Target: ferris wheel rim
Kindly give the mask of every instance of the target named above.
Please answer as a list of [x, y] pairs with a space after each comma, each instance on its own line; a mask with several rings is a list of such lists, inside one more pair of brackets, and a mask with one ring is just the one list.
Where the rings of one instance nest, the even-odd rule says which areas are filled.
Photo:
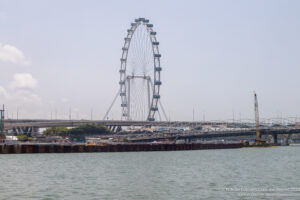
[[127, 120], [131, 120], [129, 114], [130, 114], [127, 96], [126, 86], [126, 82], [128, 78], [127, 73], [127, 62], [128, 54], [130, 47], [131, 41], [134, 36], [134, 34], [139, 26], [145, 26], [149, 37], [151, 42], [153, 58], [153, 80], [150, 80], [152, 86], [152, 90], [151, 105], [148, 112], [146, 120], [151, 121], [155, 121], [155, 114], [158, 110], [158, 102], [160, 98], [160, 87], [162, 83], [161, 80], [161, 71], [162, 69], [160, 63], [160, 59], [161, 55], [158, 47], [159, 43], [156, 37], [156, 33], [153, 29], [153, 24], [150, 24], [148, 19], [142, 18], [137, 18], [134, 23], [131, 23], [131, 27], [127, 31], [127, 35], [124, 39], [125, 41], [122, 49], [121, 66], [119, 71], [120, 75], [120, 92], [121, 100], [122, 114], [121, 118], [125, 117]]

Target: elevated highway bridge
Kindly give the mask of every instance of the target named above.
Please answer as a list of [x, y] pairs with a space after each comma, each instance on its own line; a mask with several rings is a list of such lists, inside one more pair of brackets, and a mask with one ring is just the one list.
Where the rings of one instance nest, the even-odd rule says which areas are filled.
[[[256, 134], [256, 130], [251, 128], [251, 129], [228, 130], [226, 131], [211, 131], [207, 132], [195, 131], [188, 131], [184, 133], [173, 134], [169, 136], [161, 136], [157, 135], [157, 136], [154, 135], [137, 138], [133, 138], [128, 141], [135, 142], [150, 142], [164, 140], [168, 139], [172, 141], [180, 140], [191, 141], [199, 139], [214, 139], [221, 138], [223, 139], [229, 137], [240, 137], [242, 138], [248, 136], [253, 136], [253, 140], [254, 139]], [[283, 135], [287, 136], [287, 140], [292, 134], [300, 134], [300, 127], [296, 128], [297, 127], [291, 128], [293, 127], [287, 127], [283, 128], [267, 128], [261, 129], [261, 135], [272, 136], [275, 144], [276, 142], [277, 144], [277, 139], [278, 135]]]
[[[20, 120], [5, 120], [5, 130], [18, 130], [15, 132], [21, 132], [25, 133], [32, 132], [37, 132], [37, 129], [41, 128], [58, 127], [76, 127], [81, 125], [92, 124], [103, 125], [112, 128], [113, 131], [115, 127], [189, 127], [188, 131], [181, 131], [168, 137], [164, 136], [167, 134], [146, 134], [142, 137], [131, 138], [130, 141], [135, 142], [150, 142], [160, 140], [164, 140], [167, 138], [171, 140], [186, 140], [188, 141], [200, 139], [217, 138], [240, 137], [242, 138], [248, 136], [255, 136], [256, 133], [254, 127], [254, 123], [248, 122], [249, 123], [231, 122], [222, 121], [214, 122], [200, 122], [178, 121], [139, 121], [105, 120], [39, 120], [24, 119]], [[281, 125], [272, 126], [269, 124], [262, 124], [261, 129], [261, 135], [272, 135], [276, 143], [277, 141], [277, 135], [283, 135], [300, 134], [300, 125], [296, 123], [287, 126]], [[202, 129], [204, 127], [211, 127], [207, 130]]]
[[143, 121], [109, 120], [39, 120], [24, 119], [20, 120], [5, 120], [5, 129], [11, 129], [15, 127], [35, 127], [39, 128], [58, 127], [63, 127], [61, 126], [70, 127], [76, 127], [81, 125], [92, 124], [102, 125], [110, 127], [119, 126], [123, 127], [127, 126], [140, 127], [146, 127], [144, 126], [153, 127], [179, 127], [177, 126], [185, 127], [208, 126], [219, 126], [234, 127], [238, 127], [242, 126], [247, 127], [254, 126], [249, 123], [238, 123], [221, 121], [215, 122], [200, 122], [178, 121]]

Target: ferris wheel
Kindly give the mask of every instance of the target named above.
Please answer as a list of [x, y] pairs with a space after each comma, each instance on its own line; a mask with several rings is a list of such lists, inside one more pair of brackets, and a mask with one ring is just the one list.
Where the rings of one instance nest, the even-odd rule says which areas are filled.
[[143, 120], [154, 121], [156, 112], [158, 111], [158, 103], [160, 98], [161, 74], [162, 68], [160, 65], [161, 54], [159, 52], [159, 43], [156, 37], [156, 33], [153, 29], [153, 24], [149, 23], [149, 20], [144, 18], [137, 18], [135, 21], [127, 31], [127, 36], [124, 38], [125, 42], [122, 49], [121, 66], [119, 71], [120, 75], [120, 91], [122, 115], [122, 119], [131, 120]]
[[144, 120], [155, 121], [157, 112], [160, 119], [161, 117], [159, 110], [159, 105], [167, 121], [167, 117], [160, 101], [160, 88], [162, 84], [161, 75], [162, 68], [160, 62], [161, 55], [159, 51], [159, 43], [156, 37], [156, 33], [153, 29], [153, 24], [149, 23], [149, 20], [144, 18], [138, 18], [133, 22], [127, 32], [124, 44], [122, 48], [121, 65], [119, 71], [120, 77], [119, 84], [120, 86], [119, 91], [105, 115], [104, 119], [108, 118], [108, 114], [118, 96], [121, 98], [121, 120], [146, 121]]

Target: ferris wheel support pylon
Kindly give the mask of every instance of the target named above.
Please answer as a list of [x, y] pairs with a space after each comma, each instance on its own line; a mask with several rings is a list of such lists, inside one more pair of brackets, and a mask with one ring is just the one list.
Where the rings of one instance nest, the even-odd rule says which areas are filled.
[[170, 121], [169, 120], [167, 116], [163, 106], [160, 100], [159, 103], [159, 104], [163, 112], [163, 114], [165, 118], [166, 121]]
[[151, 85], [150, 81], [152, 80], [148, 79], [147, 80], [147, 88], [148, 94], [147, 92], [148, 96], [148, 99], [147, 97], [148, 101], [148, 109], [150, 110], [151, 107], [150, 106], [151, 101], [150, 98], [150, 83]]
[[127, 115], [127, 119], [130, 120], [130, 79], [127, 79], [128, 85], [128, 108], [127, 106], [128, 111]]
[[111, 104], [103, 118], [104, 121], [106, 119], [108, 115], [116, 100], [119, 95], [120, 91], [120, 89], [119, 89]]
[[[164, 108], [162, 102], [161, 104], [161, 99], [159, 99], [158, 104], [159, 104], [162, 111], [163, 111], [163, 115], [164, 115], [166, 121], [168, 121], [169, 120], [167, 116]], [[153, 87], [151, 80], [150, 82], [151, 86], [151, 87], [153, 91], [154, 85]], [[159, 115], [160, 115], [159, 109], [158, 111]], [[162, 117], [160, 116], [159, 116], [160, 118]]]

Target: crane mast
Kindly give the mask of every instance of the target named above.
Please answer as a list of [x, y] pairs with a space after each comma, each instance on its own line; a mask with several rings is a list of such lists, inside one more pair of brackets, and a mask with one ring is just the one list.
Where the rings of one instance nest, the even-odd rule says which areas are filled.
[[254, 99], [255, 115], [256, 131], [256, 143], [261, 143], [261, 137], [259, 125], [259, 116], [258, 103], [257, 96], [255, 92], [254, 93]]
[[2, 140], [1, 137], [5, 136], [4, 135], [4, 129], [5, 131], [4, 122], [5, 118], [4, 115], [5, 109], [4, 108], [4, 104], [2, 109], [0, 108], [0, 142]]

